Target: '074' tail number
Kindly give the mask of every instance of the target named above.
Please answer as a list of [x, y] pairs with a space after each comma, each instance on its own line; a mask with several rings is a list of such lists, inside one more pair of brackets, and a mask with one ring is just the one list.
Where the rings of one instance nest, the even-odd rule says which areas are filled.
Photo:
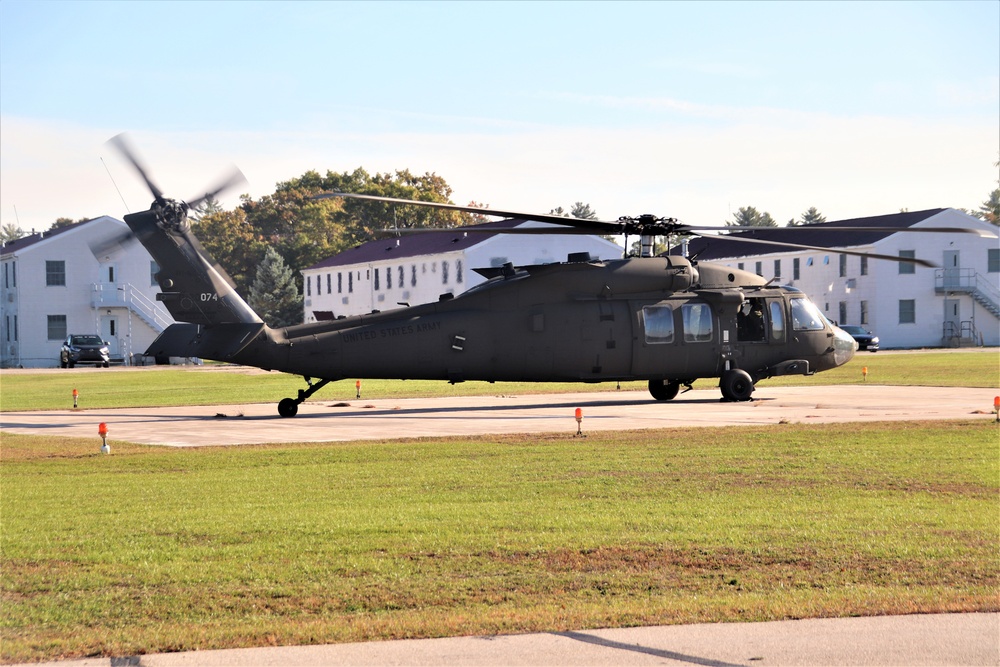
[[200, 293], [200, 298], [201, 302], [218, 301], [218, 297], [217, 293], [211, 292]]

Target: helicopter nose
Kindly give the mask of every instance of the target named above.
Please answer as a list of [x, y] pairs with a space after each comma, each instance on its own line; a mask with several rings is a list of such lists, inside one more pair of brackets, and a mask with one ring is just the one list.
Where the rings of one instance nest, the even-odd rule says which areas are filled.
[[840, 366], [845, 364], [852, 359], [858, 348], [858, 344], [852, 336], [838, 327], [833, 326], [833, 331], [834, 335], [833, 342], [833, 348], [834, 366]]

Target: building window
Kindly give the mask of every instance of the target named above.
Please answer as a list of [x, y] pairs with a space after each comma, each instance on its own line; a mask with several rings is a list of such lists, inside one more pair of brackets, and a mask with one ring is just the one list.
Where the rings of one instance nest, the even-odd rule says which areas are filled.
[[915, 323], [915, 299], [907, 299], [905, 300], [899, 300], [899, 324], [911, 324]]
[[987, 271], [990, 273], [995, 273], [1000, 272], [1000, 249], [992, 248], [988, 250], [988, 266]]
[[800, 258], [793, 258], [793, 280], [800, 280]]
[[456, 260], [456, 283], [461, 284], [463, 283], [463, 263], [461, 259]]
[[374, 274], [374, 288], [377, 292], [380, 288], [380, 269], [375, 267]]
[[64, 340], [67, 336], [67, 315], [47, 315], [47, 340]]
[[[902, 261], [898, 263], [898, 274], [915, 274], [915, 264], [911, 262]], [[899, 258], [904, 258], [911, 259], [915, 258], [915, 250], [899, 250]]]
[[839, 254], [839, 277], [846, 277], [847, 271], [847, 254]]
[[775, 259], [774, 262], [774, 274], [773, 274], [776, 279], [781, 277], [781, 259]]
[[338, 271], [337, 277], [338, 275], [337, 284], [337, 293], [340, 294], [342, 293], [343, 283], [342, 277], [342, 273]]
[[330, 294], [332, 293], [332, 278], [330, 273], [326, 274], [327, 281], [327, 293]]
[[417, 268], [415, 264], [411, 266], [411, 287], [415, 287], [417, 284]]
[[46, 260], [46, 286], [66, 286], [65, 261], [61, 260]]
[[863, 255], [860, 259], [860, 275], [868, 275], [868, 257]]
[[392, 271], [391, 267], [386, 267], [386, 289], [392, 289]]
[[9, 264], [4, 263], [4, 288], [10, 288], [9, 281], [9, 277], [8, 273], [9, 269]]
[[814, 258], [811, 257], [807, 258], [806, 265], [808, 266], [812, 266], [813, 264], [813, 259]]
[[862, 300], [860, 303], [860, 319], [859, 324], [864, 325], [868, 325], [868, 306], [867, 301]]
[[311, 276], [305, 276], [306, 297], [307, 296], [311, 296], [311, 289], [312, 281]]
[[441, 266], [442, 284], [447, 286], [449, 278], [449, 266], [450, 266], [448, 261], [442, 261]]
[[760, 261], [756, 261], [755, 264], [755, 273], [759, 276], [763, 276], [762, 269], [762, 262]]
[[839, 322], [837, 323], [843, 324], [847, 322], [847, 304], [844, 300], [839, 303]]
[[353, 277], [354, 273], [353, 271], [348, 273], [348, 291], [349, 293], [353, 293]]
[[405, 285], [405, 272], [404, 268], [401, 264], [398, 268], [398, 286], [402, 289]]

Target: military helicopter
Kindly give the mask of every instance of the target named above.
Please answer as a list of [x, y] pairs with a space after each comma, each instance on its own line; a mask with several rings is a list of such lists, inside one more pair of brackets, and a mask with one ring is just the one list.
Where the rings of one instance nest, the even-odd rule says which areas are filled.
[[[331, 192], [317, 197], [349, 197], [553, 223], [559, 227], [521, 229], [521, 233], [620, 234], [641, 236], [642, 253], [618, 260], [594, 260], [586, 253], [570, 255], [564, 263], [496, 269], [486, 281], [457, 296], [443, 295], [437, 302], [364, 315], [278, 328], [268, 327], [235, 290], [233, 282], [191, 233], [187, 210], [239, 181], [235, 175], [200, 200], [188, 203], [164, 197], [120, 134], [110, 142], [128, 159], [155, 198], [149, 210], [126, 215], [125, 222], [161, 268], [155, 277], [162, 291], [157, 297], [176, 320], [150, 345], [146, 355], [196, 357], [301, 375], [307, 386], [276, 405], [280, 416], [293, 417], [301, 404], [329, 382], [349, 378], [556, 382], [646, 381], [653, 400], [668, 401], [698, 378], [718, 378], [723, 400], [749, 401], [758, 380], [775, 376], [821, 372], [848, 363], [857, 349], [853, 338], [826, 319], [806, 295], [793, 287], [776, 285], [755, 274], [680, 256], [652, 256], [652, 238], [669, 234], [697, 234], [718, 228], [688, 226], [673, 219], [646, 215], [609, 222]], [[898, 257], [838, 251], [896, 261]], [[980, 231], [933, 228], [937, 232]], [[906, 260], [933, 267], [924, 260]], [[475, 233], [475, 225], [461, 230]]]

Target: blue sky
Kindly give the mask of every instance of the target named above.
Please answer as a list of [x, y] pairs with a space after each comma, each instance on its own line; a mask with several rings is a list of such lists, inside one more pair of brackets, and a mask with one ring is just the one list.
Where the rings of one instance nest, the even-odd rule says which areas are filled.
[[125, 130], [168, 196], [192, 198], [236, 163], [249, 179], [243, 191], [258, 197], [308, 169], [437, 172], [452, 185], [456, 203], [478, 201], [515, 210], [543, 212], [584, 200], [605, 219], [650, 212], [700, 224], [723, 224], [739, 206], [753, 205], [783, 222], [814, 205], [832, 219], [945, 206], [975, 208], [997, 184], [1000, 149], [1000, 2], [668, 2], [443, 2], [254, 2], [0, 2], [0, 222], [44, 230], [58, 216], [121, 215], [147, 207], [150, 197], [104, 141]]

